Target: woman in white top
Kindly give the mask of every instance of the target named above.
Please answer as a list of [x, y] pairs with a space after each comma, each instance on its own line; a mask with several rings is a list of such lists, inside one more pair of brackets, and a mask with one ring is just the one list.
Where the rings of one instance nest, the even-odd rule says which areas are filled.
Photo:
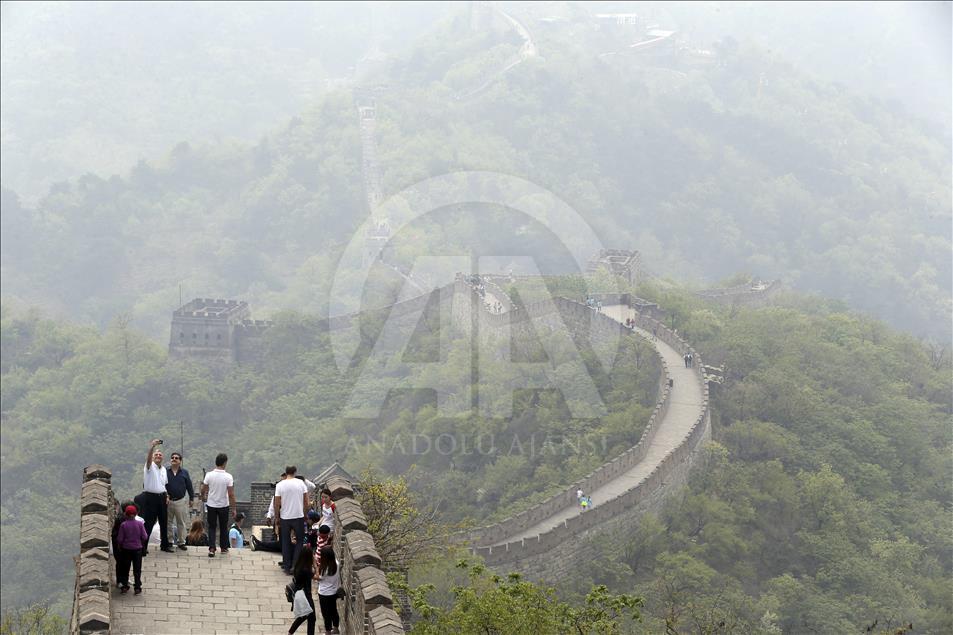
[[326, 633], [340, 633], [339, 626], [340, 620], [336, 604], [338, 591], [340, 587], [340, 565], [335, 556], [333, 549], [329, 547], [323, 547], [320, 552], [320, 568], [318, 574], [318, 584], [319, 606], [324, 620]]

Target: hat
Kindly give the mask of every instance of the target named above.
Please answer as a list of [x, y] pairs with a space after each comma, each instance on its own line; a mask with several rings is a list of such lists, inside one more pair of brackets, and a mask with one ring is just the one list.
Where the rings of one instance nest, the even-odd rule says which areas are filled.
[[138, 510], [135, 505], [128, 505], [124, 510], [125, 515], [130, 516], [134, 516], [137, 514]]
[[322, 516], [315, 510], [310, 510], [307, 515], [309, 520], [316, 520], [320, 518]]

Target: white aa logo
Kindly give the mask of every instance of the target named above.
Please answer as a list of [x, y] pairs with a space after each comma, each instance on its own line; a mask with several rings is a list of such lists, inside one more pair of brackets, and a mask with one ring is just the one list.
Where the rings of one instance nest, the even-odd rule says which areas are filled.
[[[450, 311], [440, 311], [440, 361], [414, 362], [403, 361], [410, 338], [403, 326], [407, 320], [420, 320], [425, 312], [423, 302], [396, 318], [386, 319], [351, 393], [344, 416], [377, 417], [391, 389], [434, 389], [440, 416], [465, 416], [473, 411], [473, 387], [479, 386], [476, 406], [483, 416], [504, 417], [512, 413], [512, 391], [522, 389], [556, 389], [561, 393], [574, 418], [602, 417], [607, 411], [593, 381], [555, 306], [547, 306], [545, 299], [535, 305], [546, 316], [547, 332], [539, 341], [549, 360], [559, 358], [558, 367], [546, 362], [515, 362], [508, 354], [509, 346], [500, 347], [501, 355], [491, 361], [474, 356], [476, 333], [451, 347]], [[425, 180], [387, 199], [373, 214], [378, 218], [387, 218], [392, 236], [425, 214], [450, 206], [471, 203], [491, 204], [521, 212], [547, 228], [571, 254], [580, 272], [584, 271], [588, 257], [603, 248], [594, 231], [576, 211], [554, 194], [519, 177], [487, 172], [461, 172]], [[331, 316], [354, 311], [373, 265], [386, 243], [365, 240], [375, 221], [370, 218], [351, 238], [335, 272], [329, 305]], [[485, 263], [489, 257], [458, 256], [420, 256], [414, 264], [414, 271], [445, 271], [448, 283], [456, 273], [470, 274], [474, 263]], [[350, 366], [362, 342], [347, 331], [331, 331], [331, 341], [336, 362], [342, 370]], [[609, 368], [618, 345], [618, 332], [604, 330], [597, 335], [590, 319], [588, 337], [604, 368]], [[472, 299], [472, 294], [457, 294], [453, 295], [454, 311], [484, 311], [484, 307], [460, 306]], [[505, 342], [510, 340], [511, 320], [497, 319], [496, 337]], [[516, 254], [524, 273], [540, 273], [532, 256]], [[490, 388], [501, 384], [486, 375], [492, 371], [506, 378], [509, 399]], [[397, 300], [404, 300], [421, 292], [407, 283]], [[416, 384], [410, 387], [397, 377], [415, 376]], [[471, 364], [461, 364], [460, 358], [472, 360]]]

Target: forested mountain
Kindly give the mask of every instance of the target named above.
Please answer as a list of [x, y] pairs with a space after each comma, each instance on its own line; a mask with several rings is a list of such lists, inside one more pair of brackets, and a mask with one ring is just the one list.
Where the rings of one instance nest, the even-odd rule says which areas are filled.
[[[660, 517], [646, 516], [632, 532], [601, 539], [602, 555], [582, 564], [576, 576], [558, 587], [569, 596], [595, 583], [646, 597], [645, 632], [660, 632], [668, 615], [678, 614], [682, 625], [727, 623], [740, 632], [849, 632], [879, 620], [881, 624], [917, 623], [919, 633], [942, 633], [950, 627], [951, 546], [949, 531], [951, 433], [950, 357], [930, 354], [918, 342], [879, 323], [792, 296], [773, 308], [753, 310], [707, 308], [681, 293], [641, 290], [673, 309], [680, 328], [710, 362], [724, 365], [726, 383], [713, 387], [714, 439], [706, 467]], [[355, 376], [337, 371], [326, 340], [311, 317], [288, 314], [269, 332], [264, 362], [218, 374], [199, 363], [168, 359], [161, 348], [124, 324], [116, 324], [104, 334], [8, 311], [2, 320], [3, 510], [3, 544], [4, 602], [53, 601], [65, 610], [78, 528], [74, 508], [82, 467], [95, 461], [111, 465], [120, 497], [138, 492], [142, 440], [158, 435], [177, 444], [178, 420], [186, 421], [186, 466], [197, 473], [226, 442], [241, 495], [251, 480], [270, 478], [286, 461], [314, 471], [336, 460], [355, 472], [368, 465], [392, 474], [405, 474], [417, 493], [449, 522], [469, 518], [482, 522], [528, 506], [548, 491], [559, 490], [636, 441], [651, 411], [658, 374], [651, 354], [625, 347], [609, 375], [593, 374], [611, 414], [595, 421], [573, 420], [558, 397], [529, 393], [519, 396], [514, 417], [507, 420], [438, 417], [431, 397], [412, 391], [395, 393], [379, 420], [356, 420], [340, 416]], [[574, 442], [573, 451], [507, 452], [513, 438], [562, 439], [570, 434], [598, 442]], [[469, 377], [469, 364], [452, 350], [437, 382], [451, 388]], [[420, 454], [411, 447], [415, 435], [432, 439], [446, 434], [459, 440], [451, 448]], [[488, 394], [511, 384], [508, 376], [490, 365]], [[500, 452], [474, 452], [474, 438], [491, 433]], [[433, 355], [437, 342], [426, 335], [415, 346], [416, 355]], [[382, 367], [371, 371], [383, 379], [393, 369]], [[402, 378], [404, 385], [415, 386], [414, 374]], [[12, 583], [29, 575], [29, 587]]]
[[[210, 5], [194, 5], [174, 20], [157, 5], [133, 8], [3, 5], [3, 188], [0, 200], [0, 272], [2, 276], [2, 558], [4, 603], [50, 602], [65, 611], [78, 532], [75, 505], [82, 466], [98, 461], [112, 467], [120, 494], [139, 491], [138, 464], [150, 437], [178, 438], [178, 421], [187, 421], [185, 465], [197, 473], [226, 442], [240, 490], [291, 461], [310, 471], [338, 461], [356, 472], [366, 465], [406, 478], [449, 522], [491, 519], [528, 506], [636, 442], [652, 409], [659, 367], [642, 342], [628, 342], [611, 369], [585, 358], [610, 413], [600, 420], [575, 421], [557, 397], [521, 393], [511, 420], [438, 417], [431, 396], [398, 390], [379, 419], [355, 420], [340, 415], [358, 370], [337, 370], [327, 336], [318, 329], [344, 246], [367, 217], [357, 100], [375, 96], [377, 149], [385, 196], [442, 173], [476, 169], [521, 177], [554, 193], [586, 219], [606, 246], [641, 250], [648, 279], [637, 291], [675, 314], [679, 330], [709, 362], [725, 366], [725, 384], [713, 387], [714, 437], [706, 467], [664, 512], [602, 542], [602, 554], [559, 590], [568, 597], [598, 583], [644, 596], [644, 632], [851, 632], [912, 622], [925, 633], [950, 632], [951, 377], [951, 145], [948, 128], [857, 89], [876, 80], [875, 65], [856, 58], [824, 79], [816, 71], [831, 41], [813, 37], [795, 67], [782, 46], [767, 48], [764, 34], [783, 31], [780, 16], [766, 33], [725, 37], [715, 19], [692, 40], [659, 54], [632, 52], [633, 31], [602, 26], [584, 4], [505, 5], [532, 33], [535, 56], [505, 19], [477, 29], [461, 6], [427, 20], [367, 18], [333, 29], [350, 15], [339, 6], [307, 9], [242, 6], [224, 18]], [[392, 238], [386, 257], [409, 268], [417, 256], [439, 254], [532, 255], [546, 273], [573, 273], [551, 231], [508, 209], [463, 204], [433, 212]], [[222, 370], [166, 356], [170, 312], [193, 295], [249, 300], [255, 315], [275, 317], [261, 362]], [[434, 453], [421, 458], [395, 450], [394, 438], [488, 431], [505, 439], [565, 431], [606, 440], [569, 455], [497, 456]], [[689, 293], [740, 272], [782, 278], [789, 288], [830, 298], [790, 294], [764, 310], [704, 306]], [[156, 57], [138, 39], [149, 16], [168, 22], [172, 54]], [[438, 384], [450, 391], [472, 378], [462, 349], [454, 348]], [[688, 7], [655, 11], [653, 19], [690, 24]], [[436, 338], [422, 335], [414, 351], [425, 359], [438, 355]], [[366, 306], [395, 291], [387, 281], [364, 298]], [[122, 57], [87, 45], [93, 38], [130, 52]], [[53, 102], [74, 100], [76, 118], [63, 119]], [[513, 379], [493, 367], [491, 393]], [[578, 279], [554, 285], [579, 300]], [[368, 370], [381, 381], [395, 370], [383, 364]], [[856, 68], [857, 83], [829, 81]], [[194, 62], [181, 83], [173, 81], [185, 61]], [[60, 21], [64, 9], [79, 22]]]

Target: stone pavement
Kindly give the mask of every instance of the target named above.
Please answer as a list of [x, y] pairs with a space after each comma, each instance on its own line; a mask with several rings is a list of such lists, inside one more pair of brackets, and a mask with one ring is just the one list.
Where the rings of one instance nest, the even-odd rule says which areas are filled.
[[[634, 487], [652, 472], [655, 466], [662, 461], [667, 453], [680, 445], [688, 435], [692, 426], [703, 411], [703, 397], [702, 386], [695, 372], [684, 367], [683, 351], [677, 351], [660, 339], [653, 341], [652, 334], [639, 329], [634, 330], [654, 346], [665, 361], [670, 375], [674, 380], [668, 411], [656, 428], [656, 432], [645, 456], [638, 464], [592, 492], [586, 492], [592, 499], [594, 508], [600, 504], [619, 496]], [[569, 518], [582, 513], [578, 505], [573, 504], [520, 533], [509, 536], [501, 536], [500, 544], [535, 536], [551, 530]], [[623, 323], [626, 318], [635, 316], [635, 311], [624, 305], [612, 305], [603, 307], [603, 312], [611, 318]]]
[[[186, 634], [219, 635], [239, 635], [247, 633], [286, 634], [293, 620], [289, 603], [284, 598], [284, 586], [292, 579], [284, 574], [276, 564], [281, 554], [233, 549], [225, 556], [219, 553], [213, 558], [207, 558], [207, 547], [191, 547], [173, 554], [160, 552], [153, 544], [148, 557], [143, 559], [143, 594], [135, 596], [132, 589], [124, 595], [113, 589], [113, 634], [173, 635]], [[317, 631], [323, 633], [323, 624], [318, 610]], [[299, 627], [298, 632], [306, 633], [306, 624]], [[314, 595], [317, 604], [316, 588]]]

